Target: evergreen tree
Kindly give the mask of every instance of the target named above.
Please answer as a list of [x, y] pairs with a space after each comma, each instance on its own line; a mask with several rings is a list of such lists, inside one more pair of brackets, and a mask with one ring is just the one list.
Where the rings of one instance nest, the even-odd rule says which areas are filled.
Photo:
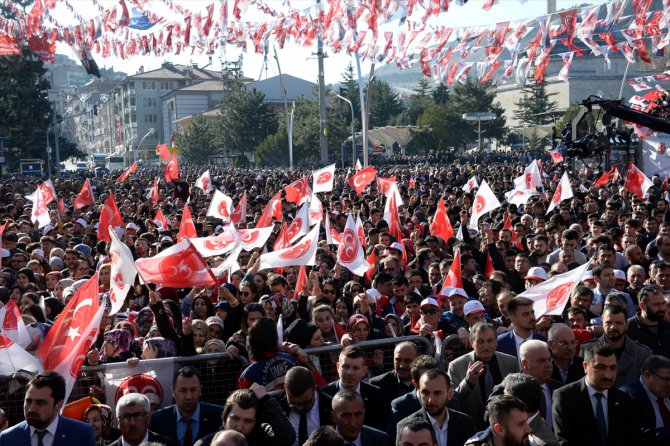
[[386, 126], [390, 124], [392, 118], [402, 113], [404, 107], [397, 93], [391, 87], [389, 83], [385, 81], [378, 80], [371, 83], [372, 87], [370, 102], [371, 100], [369, 118], [370, 128]]
[[433, 91], [431, 95], [433, 100], [437, 104], [443, 104], [449, 101], [450, 95], [449, 91], [446, 85], [441, 82]]
[[429, 106], [433, 103], [433, 99], [431, 96], [431, 87], [429, 79], [423, 75], [419, 80], [416, 87], [413, 89], [414, 93], [410, 98], [409, 103], [404, 115], [406, 123], [410, 125], [416, 125], [417, 121], [426, 109]]
[[544, 82], [528, 84], [522, 89], [520, 98], [515, 104], [514, 118], [524, 125], [529, 127], [543, 125], [548, 122], [552, 122], [548, 113], [555, 112], [557, 108], [557, 103], [550, 98], [558, 93], [547, 93]]
[[[354, 112], [354, 117], [357, 121], [357, 125], [360, 126], [361, 118], [360, 100], [358, 83], [352, 64], [350, 63], [342, 74], [342, 78], [340, 82], [340, 95], [351, 101]], [[345, 115], [347, 123], [350, 124], [351, 120], [351, 115], [350, 110], [343, 111], [344, 116]]]
[[494, 103], [496, 96], [495, 91], [489, 91], [486, 85], [483, 86], [476, 82], [469, 80], [466, 84], [456, 86], [454, 90], [454, 94], [450, 96], [450, 103], [453, 108], [455, 117], [458, 121], [458, 125], [459, 131], [464, 134], [458, 139], [468, 142], [476, 141], [478, 139], [477, 134], [473, 131], [472, 126], [467, 124], [462, 118], [462, 114], [474, 112], [486, 112], [495, 114], [497, 118], [491, 121], [481, 122], [481, 128], [486, 131], [482, 137], [493, 138], [499, 140], [504, 137], [507, 131], [506, 123], [506, 119], [504, 115], [504, 110], [498, 102]]
[[194, 119], [185, 132], [175, 136], [175, 146], [179, 148], [183, 157], [189, 162], [195, 164], [206, 164], [209, 158], [223, 152], [222, 147], [216, 145], [216, 138], [212, 122], [208, 119], [201, 115], [197, 115]]

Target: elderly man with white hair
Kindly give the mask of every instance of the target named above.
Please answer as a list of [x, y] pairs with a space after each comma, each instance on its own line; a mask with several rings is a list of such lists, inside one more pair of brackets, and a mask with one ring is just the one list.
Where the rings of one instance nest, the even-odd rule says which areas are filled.
[[521, 370], [524, 374], [531, 376], [538, 381], [542, 389], [543, 400], [540, 408], [540, 412], [545, 420], [550, 429], [554, 429], [551, 418], [552, 398], [553, 391], [560, 387], [562, 384], [552, 379], [553, 369], [552, 357], [548, 346], [546, 342], [538, 340], [529, 340], [521, 344], [519, 351]]
[[144, 394], [134, 393], [129, 393], [120, 398], [116, 405], [116, 413], [119, 424], [119, 429], [122, 436], [109, 446], [137, 446], [152, 442], [160, 443], [169, 446], [179, 446], [177, 440], [160, 435], [148, 430], [150, 415], [150, 403], [148, 398]]
[[584, 372], [582, 364], [582, 359], [576, 355], [578, 343], [574, 332], [568, 325], [561, 323], [554, 323], [550, 328], [548, 332], [548, 345], [551, 353], [553, 369], [552, 378], [560, 383], [565, 384], [577, 381], [584, 376]]

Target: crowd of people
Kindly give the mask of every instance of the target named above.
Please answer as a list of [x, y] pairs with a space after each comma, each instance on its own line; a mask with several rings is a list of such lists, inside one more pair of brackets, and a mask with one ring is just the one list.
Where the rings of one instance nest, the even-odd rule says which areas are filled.
[[[644, 198], [629, 193], [617, 177], [598, 187], [599, 171], [544, 161], [541, 189], [524, 204], [511, 204], [504, 199], [530, 160], [517, 155], [499, 155], [488, 163], [418, 159], [378, 167], [377, 177], [394, 179], [402, 198], [398, 226], [382, 218], [387, 199], [374, 182], [359, 195], [345, 182], [355, 170], [337, 170], [332, 191], [317, 193], [324, 210], [315, 265], [306, 267], [305, 283], [301, 283], [300, 265], [261, 270], [260, 255], [272, 251], [283, 223], [276, 219], [266, 246], [238, 254], [239, 270], [222, 275], [217, 286], [179, 289], [152, 284], [133, 287], [119, 313], [103, 316], [100, 333], [84, 362], [89, 367], [125, 361], [131, 368], [146, 359], [212, 354], [199, 364], [177, 368], [172, 384], [173, 405], [164, 408], [150, 395], [127, 393], [116, 402], [106, 401], [97, 385], [90, 390], [96, 399], [75, 421], [58, 415], [65, 402], [65, 380], [50, 370], [35, 375], [26, 386], [22, 420], [11, 420], [0, 410], [0, 446], [9, 445], [244, 445], [483, 445], [670, 444], [670, 197], [657, 176]], [[152, 257], [177, 243], [183, 209], [188, 205], [199, 238], [225, 232], [226, 223], [206, 215], [211, 197], [193, 185], [205, 168], [184, 167], [178, 179], [166, 184], [159, 169], [140, 168], [121, 183], [114, 174], [90, 179], [96, 204], [77, 209], [71, 204], [83, 185], [83, 177], [54, 178], [53, 185], [65, 208], [50, 203], [51, 224], [39, 229], [31, 221], [31, 203], [24, 197], [35, 190], [39, 180], [19, 176], [0, 183], [0, 215], [3, 219], [0, 301], [18, 304], [32, 341], [26, 350], [35, 353], [69, 301], [97, 270], [101, 299], [110, 295], [111, 269], [107, 243], [96, 237], [104, 201], [113, 194], [125, 223], [115, 231], [137, 259]], [[254, 228], [274, 194], [311, 171], [234, 169], [210, 165], [212, 185], [238, 203], [246, 192], [248, 212], [237, 228]], [[573, 290], [561, 316], [535, 315], [534, 301], [522, 293], [558, 275], [575, 270], [591, 260], [591, 267]], [[337, 234], [344, 231], [348, 214], [361, 218], [369, 271], [356, 276], [338, 261], [338, 246], [327, 242], [325, 221]], [[480, 185], [484, 179], [503, 205], [479, 218], [477, 230], [468, 228], [477, 189], [463, 188], [474, 177]], [[431, 233], [430, 227], [441, 199], [456, 235], [446, 240]], [[574, 196], [546, 213], [562, 172], [568, 171]], [[408, 336], [426, 337], [426, 344], [401, 340], [391, 352], [368, 346], [368, 341]], [[298, 204], [282, 199], [282, 221], [289, 224], [296, 217]], [[451, 273], [460, 269], [461, 287], [445, 286]], [[227, 260], [223, 256], [206, 258], [213, 269]], [[159, 178], [159, 196], [147, 198], [155, 179]], [[167, 227], [155, 219], [158, 209], [166, 217]], [[337, 351], [311, 350], [339, 344]]]

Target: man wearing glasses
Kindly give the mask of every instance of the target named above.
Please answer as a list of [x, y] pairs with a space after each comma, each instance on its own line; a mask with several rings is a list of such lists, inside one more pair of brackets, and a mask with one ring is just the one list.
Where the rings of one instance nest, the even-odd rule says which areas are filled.
[[551, 378], [563, 384], [568, 384], [579, 380], [584, 376], [583, 361], [581, 357], [576, 356], [577, 344], [576, 336], [572, 329], [567, 325], [562, 323], [554, 323], [548, 331], [548, 339], [547, 343], [551, 352], [553, 367], [553, 372]]
[[160, 435], [148, 430], [150, 416], [150, 403], [148, 399], [144, 394], [134, 393], [130, 393], [120, 398], [116, 405], [116, 413], [119, 423], [119, 429], [122, 435], [121, 437], [109, 445], [112, 446], [137, 446], [151, 442], [163, 443], [167, 446], [179, 446], [177, 440]]
[[441, 315], [439, 309], [439, 305], [436, 299], [430, 297], [425, 299], [421, 302], [420, 309], [420, 319], [414, 326], [411, 331], [431, 338], [433, 342], [436, 334], [440, 340], [444, 340], [447, 336], [456, 332], [455, 328], [446, 320], [441, 320]]

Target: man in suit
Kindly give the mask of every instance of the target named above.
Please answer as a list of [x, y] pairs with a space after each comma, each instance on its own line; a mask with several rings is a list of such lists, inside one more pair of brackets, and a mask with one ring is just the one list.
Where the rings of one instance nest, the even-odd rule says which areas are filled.
[[52, 370], [35, 375], [27, 385], [24, 403], [24, 414], [25, 420], [9, 429], [0, 432], [0, 446], [41, 446], [46, 443], [55, 446], [70, 446], [74, 445], [95, 446], [96, 442], [92, 426], [85, 423], [62, 417], [58, 415], [64, 403], [66, 388], [64, 378]]
[[468, 446], [487, 446], [491, 445], [496, 446], [521, 445], [526, 446], [530, 445], [529, 438], [532, 431], [528, 423], [527, 407], [522, 401], [515, 397], [510, 395], [498, 395], [490, 400], [486, 408], [489, 415], [489, 426], [486, 430], [479, 432], [465, 443]]
[[[332, 403], [332, 419], [338, 431], [345, 441], [345, 446], [390, 446], [391, 442], [388, 435], [380, 430], [364, 425], [364, 421], [366, 409], [362, 396], [351, 389], [344, 389], [337, 392], [333, 398]], [[377, 407], [371, 405], [369, 410], [376, 410]]]
[[542, 417], [546, 420], [549, 428], [553, 430], [553, 425], [551, 417], [552, 405], [552, 393], [562, 385], [560, 383], [551, 379], [553, 371], [553, 365], [551, 359], [551, 355], [548, 348], [547, 343], [537, 340], [530, 340], [521, 345], [520, 349], [521, 369], [523, 373], [536, 379], [540, 385], [542, 392], [541, 399], [542, 401], [539, 410]]
[[191, 366], [181, 368], [175, 375], [172, 386], [172, 394], [176, 404], [167, 407], [157, 411], [151, 417], [149, 430], [168, 437], [178, 439], [180, 446], [192, 446], [198, 439], [215, 432], [219, 429], [223, 407], [200, 401], [202, 387], [199, 372]]
[[514, 396], [523, 402], [527, 407], [528, 423], [532, 431], [530, 435], [531, 438], [537, 446], [558, 446], [558, 442], [555, 436], [551, 430], [547, 425], [539, 410], [543, 402], [542, 394], [542, 390], [538, 381], [531, 376], [523, 373], [512, 373], [505, 377], [502, 384], [504, 388], [504, 394]]
[[410, 342], [403, 342], [395, 346], [393, 359], [393, 365], [394, 369], [381, 375], [371, 378], [369, 383], [380, 388], [386, 399], [385, 407], [389, 407], [391, 401], [413, 390], [411, 372], [411, 364], [417, 358], [418, 353], [416, 345]]
[[536, 339], [546, 341], [546, 337], [534, 331], [536, 323], [533, 307], [534, 301], [525, 297], [515, 297], [510, 300], [507, 309], [508, 315], [513, 326], [513, 330], [498, 336], [497, 341], [497, 351], [513, 356], [518, 358], [518, 354], [521, 344], [530, 339]]
[[649, 445], [666, 445], [670, 443], [670, 359], [660, 355], [651, 355], [643, 364], [641, 377], [620, 388], [634, 400], [636, 409], [635, 413], [639, 415], [642, 428], [642, 443]]
[[116, 413], [119, 424], [119, 429], [122, 435], [119, 439], [110, 444], [110, 446], [138, 446], [150, 442], [156, 442], [165, 444], [167, 446], [179, 446], [178, 440], [155, 433], [149, 430], [149, 424], [150, 404], [149, 400], [144, 394], [134, 393], [129, 393], [120, 398], [116, 405]]
[[662, 289], [657, 285], [649, 285], [642, 288], [639, 294], [640, 310], [635, 317], [628, 319], [627, 335], [636, 341], [650, 348], [655, 355], [663, 355], [670, 358], [670, 323], [664, 320], [667, 309], [667, 305]]
[[548, 332], [548, 339], [547, 343], [551, 353], [553, 368], [551, 378], [562, 384], [567, 384], [581, 379], [584, 375], [582, 364], [582, 359], [576, 355], [577, 345], [576, 337], [573, 331], [568, 325], [561, 323], [553, 323]]
[[640, 370], [643, 363], [652, 353], [649, 348], [635, 341], [626, 334], [628, 323], [626, 314], [626, 310], [622, 305], [614, 304], [605, 306], [602, 315], [603, 328], [605, 333], [599, 338], [582, 345], [583, 352], [590, 344], [599, 343], [604, 343], [610, 346], [612, 350], [617, 352], [617, 374], [615, 386], [622, 386], [640, 377]]
[[[463, 446], [466, 440], [476, 433], [474, 421], [468, 415], [448, 408], [447, 403], [452, 396], [452, 392], [449, 377], [445, 371], [436, 368], [428, 370], [421, 375], [419, 382], [419, 392], [422, 408], [416, 412], [398, 422], [397, 427], [397, 433], [403, 432], [405, 423], [415, 419], [422, 419], [429, 422], [433, 428], [436, 436], [438, 446]], [[398, 435], [396, 443], [400, 440]]]
[[367, 374], [368, 368], [366, 364], [366, 359], [364, 351], [359, 346], [347, 346], [341, 352], [337, 364], [337, 368], [339, 379], [321, 388], [321, 392], [332, 397], [339, 391], [347, 389], [352, 390], [359, 394], [362, 398], [366, 407], [375, 407], [375, 410], [368, 410], [365, 417], [365, 424], [378, 429], [382, 429], [386, 427], [387, 414], [388, 408], [378, 403], [385, 401], [384, 395], [378, 387], [362, 381]]
[[435, 432], [430, 422], [419, 418], [411, 420], [404, 424], [402, 429], [398, 435], [398, 440], [396, 444], [402, 446], [438, 446]]
[[296, 441], [295, 446], [302, 446], [314, 430], [323, 425], [332, 424], [331, 413], [332, 398], [316, 389], [313, 373], [308, 369], [297, 365], [289, 370], [285, 378], [285, 388], [269, 394], [278, 401], [283, 411], [291, 423], [296, 434]]
[[606, 444], [612, 446], [640, 444], [640, 430], [635, 411], [635, 405], [630, 397], [614, 386], [617, 374], [617, 361], [614, 351], [609, 345], [602, 343], [592, 343], [585, 348], [584, 353], [585, 378], [554, 391], [552, 409], [554, 432], [559, 442], [563, 446]]
[[516, 358], [496, 350], [496, 331], [493, 325], [485, 322], [475, 324], [471, 327], [469, 335], [473, 351], [456, 359], [449, 364], [448, 373], [463, 411], [474, 419], [477, 426], [482, 429], [487, 425], [484, 415], [486, 403], [495, 385], [500, 384], [507, 374], [519, 371], [518, 364]]

